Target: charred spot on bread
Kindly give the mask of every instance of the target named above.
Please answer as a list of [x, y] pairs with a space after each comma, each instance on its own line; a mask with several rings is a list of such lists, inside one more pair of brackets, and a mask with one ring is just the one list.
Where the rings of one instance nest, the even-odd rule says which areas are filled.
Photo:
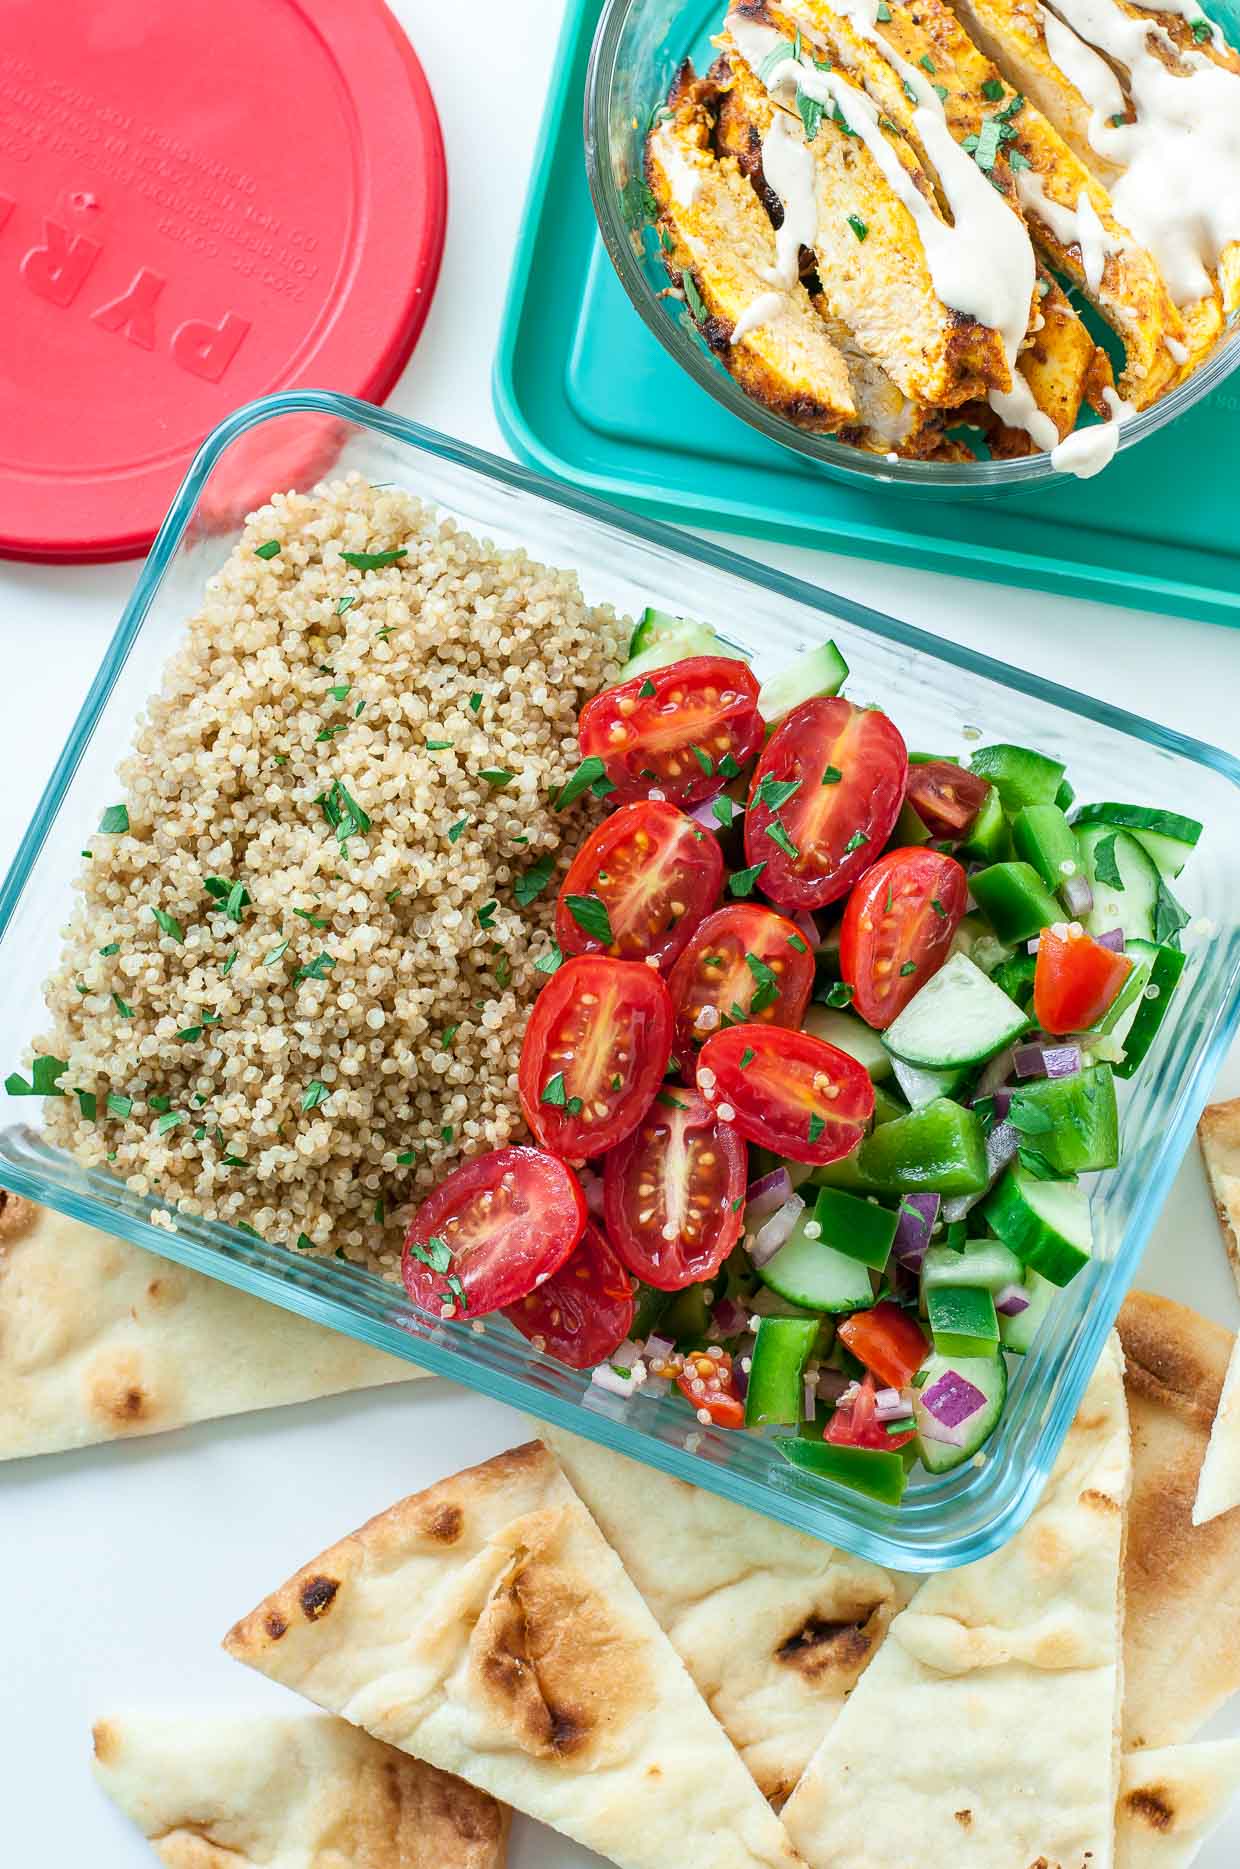
[[841, 1671], [851, 1672], [859, 1668], [872, 1652], [877, 1639], [874, 1621], [879, 1606], [875, 1605], [854, 1620], [829, 1620], [812, 1615], [775, 1650], [775, 1659], [811, 1680]]
[[1131, 1813], [1150, 1828], [1161, 1833], [1169, 1831], [1173, 1827], [1175, 1812], [1164, 1789], [1160, 1787], [1150, 1786], [1137, 1789], [1127, 1794], [1124, 1801], [1126, 1806]]
[[266, 1634], [273, 1640], [279, 1640], [287, 1632], [288, 1623], [279, 1613], [274, 1611], [265, 1616], [263, 1624]]
[[316, 1575], [309, 1578], [300, 1586], [299, 1598], [302, 1610], [308, 1621], [318, 1621], [330, 1608], [339, 1590], [339, 1581], [323, 1575]]

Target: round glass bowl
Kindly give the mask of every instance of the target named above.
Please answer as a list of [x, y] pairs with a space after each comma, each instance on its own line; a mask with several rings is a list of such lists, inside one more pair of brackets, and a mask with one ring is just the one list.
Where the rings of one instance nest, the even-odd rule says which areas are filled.
[[[710, 41], [725, 15], [725, 0], [607, 0], [596, 32], [586, 84], [585, 143], [588, 178], [598, 225], [609, 256], [635, 309], [673, 358], [720, 404], [771, 439], [817, 462], [834, 477], [862, 484], [885, 484], [928, 497], [994, 497], [1008, 490], [1061, 481], [1046, 452], [1011, 460], [955, 463], [891, 460], [797, 428], [746, 395], [688, 326], [688, 315], [679, 299], [658, 297], [669, 281], [653, 239], [645, 230], [642, 194], [644, 141], [654, 110], [663, 102], [681, 62], [689, 56], [701, 74], [715, 57]], [[1191, 378], [1150, 408], [1121, 424], [1118, 449], [1134, 446], [1210, 395], [1240, 364], [1240, 328], [1236, 326]], [[1235, 38], [1240, 27], [1240, 0], [1212, 0], [1210, 10]]]

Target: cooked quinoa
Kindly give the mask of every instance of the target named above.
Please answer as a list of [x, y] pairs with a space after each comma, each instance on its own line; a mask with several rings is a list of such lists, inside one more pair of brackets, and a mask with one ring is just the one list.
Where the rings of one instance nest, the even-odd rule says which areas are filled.
[[[581, 703], [618, 674], [628, 625], [584, 602], [576, 576], [477, 541], [402, 491], [375, 489], [357, 475], [308, 495], [279, 495], [250, 519], [142, 719], [103, 823], [128, 826], [92, 835], [60, 966], [46, 994], [53, 1027], [33, 1047], [66, 1062], [61, 1095], [46, 1102], [49, 1137], [169, 1208], [251, 1227], [266, 1240], [353, 1259], [395, 1276], [404, 1230], [417, 1200], [463, 1157], [522, 1137], [516, 1073], [527, 1008], [546, 977], [556, 883], [595, 808], [589, 796], [557, 815], [550, 800], [578, 764], [575, 719]], [[348, 565], [342, 553], [403, 554], [389, 564]]]

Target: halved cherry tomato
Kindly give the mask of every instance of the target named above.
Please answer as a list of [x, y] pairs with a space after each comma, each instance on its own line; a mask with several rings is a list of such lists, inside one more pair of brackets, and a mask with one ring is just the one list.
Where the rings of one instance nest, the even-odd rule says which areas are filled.
[[[567, 954], [606, 953], [628, 961], [655, 957], [666, 973], [718, 899], [723, 882], [723, 861], [718, 839], [695, 824], [684, 812], [667, 803], [643, 801], [621, 807], [595, 829], [576, 855], [564, 881], [557, 904], [555, 932], [560, 948]], [[613, 941], [610, 945], [575, 919], [569, 898], [596, 897], [606, 908]]]
[[512, 1146], [467, 1160], [441, 1183], [420, 1206], [408, 1230], [402, 1261], [402, 1279], [413, 1303], [437, 1316], [463, 1314], [472, 1318], [512, 1304], [559, 1270], [576, 1246], [588, 1218], [584, 1195], [576, 1176], [564, 1163], [536, 1148]]
[[604, 1166], [604, 1210], [608, 1232], [623, 1263], [644, 1282], [663, 1290], [678, 1290], [713, 1276], [740, 1237], [747, 1176], [747, 1151], [735, 1129], [718, 1122], [698, 1092], [671, 1085], [659, 1096], [630, 1138], [608, 1154]]
[[832, 1444], [895, 1451], [904, 1446], [914, 1438], [913, 1431], [893, 1435], [888, 1433], [886, 1424], [879, 1422], [876, 1416], [876, 1390], [873, 1376], [867, 1374], [851, 1404], [835, 1408], [824, 1434], [824, 1439]]
[[886, 714], [836, 697], [812, 699], [793, 709], [773, 732], [756, 767], [744, 824], [745, 849], [749, 865], [763, 863], [759, 886], [771, 900], [788, 909], [818, 908], [842, 896], [872, 864], [889, 837], [899, 814], [907, 778], [907, 749], [901, 736]]
[[635, 1307], [632, 1282], [610, 1243], [594, 1222], [588, 1221], [578, 1247], [555, 1274], [505, 1311], [506, 1318], [537, 1348], [574, 1369], [590, 1368], [608, 1359], [630, 1333]]
[[874, 1028], [886, 1028], [927, 980], [942, 967], [967, 904], [968, 886], [965, 870], [954, 858], [921, 846], [891, 851], [875, 864], [851, 892], [841, 925], [840, 976], [854, 988], [853, 1009]]
[[1101, 1019], [1118, 995], [1134, 964], [1131, 957], [1112, 951], [1076, 924], [1055, 924], [1041, 931], [1034, 978], [1034, 1011], [1038, 1024], [1049, 1033], [1060, 1034], [1087, 1029]]
[[696, 804], [712, 796], [751, 759], [763, 739], [763, 723], [757, 708], [758, 684], [747, 664], [733, 658], [705, 656], [688, 658], [607, 689], [588, 702], [579, 715], [578, 734], [582, 756], [602, 758], [607, 776], [617, 788], [617, 802], [649, 797], [652, 787], [660, 796], [682, 806]]
[[840, 1322], [838, 1333], [841, 1341], [874, 1375], [884, 1387], [904, 1389], [925, 1360], [930, 1347], [915, 1318], [900, 1306], [883, 1300], [867, 1311], [855, 1312]]
[[683, 1369], [677, 1379], [678, 1386], [698, 1414], [704, 1411], [713, 1425], [734, 1429], [744, 1427], [745, 1407], [736, 1391], [732, 1357], [726, 1352], [693, 1351], [687, 1354]]
[[790, 1160], [821, 1166], [848, 1155], [861, 1142], [874, 1109], [874, 1089], [867, 1071], [845, 1052], [805, 1033], [744, 1023], [711, 1036], [698, 1055], [697, 1086], [722, 1121], [734, 1123], [741, 1136]]
[[591, 956], [565, 961], [538, 996], [527, 1024], [519, 1065], [518, 1086], [523, 1113], [532, 1132], [545, 1148], [573, 1163], [602, 1154], [633, 1132], [655, 1097], [671, 1055], [673, 1012], [668, 989], [657, 972], [646, 964]]
[[991, 788], [986, 780], [951, 761], [935, 760], [909, 765], [907, 799], [933, 838], [950, 840], [962, 838], [975, 820]]
[[676, 1054], [686, 1064], [694, 1047], [729, 1021], [799, 1027], [812, 990], [815, 970], [813, 952], [793, 924], [773, 911], [757, 905], [739, 903], [718, 910], [702, 923], [672, 970], [668, 983], [677, 1015]]

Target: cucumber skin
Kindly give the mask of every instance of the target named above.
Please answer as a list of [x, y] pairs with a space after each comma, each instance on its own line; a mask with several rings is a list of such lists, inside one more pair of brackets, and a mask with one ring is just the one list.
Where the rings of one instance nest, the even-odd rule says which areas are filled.
[[960, 1449], [944, 1442], [931, 1441], [919, 1432], [917, 1443], [923, 1464], [929, 1472], [937, 1474], [951, 1471], [973, 1458], [993, 1432], [1002, 1417], [1007, 1395], [1007, 1369], [1002, 1355], [976, 1358], [941, 1358], [935, 1352], [923, 1367], [927, 1372], [926, 1382], [914, 1394], [914, 1418], [920, 1420], [920, 1398], [948, 1369], [952, 1369], [987, 1395], [990, 1407], [980, 1412], [980, 1432]]
[[1165, 946], [1156, 947], [1147, 986], [1152, 985], [1159, 987], [1159, 999], [1153, 1001], [1142, 998], [1138, 1005], [1136, 1014], [1123, 1039], [1125, 1055], [1114, 1067], [1116, 1076], [1126, 1080], [1134, 1074], [1153, 1045], [1167, 1012], [1173, 994], [1186, 965], [1184, 952]]
[[1204, 828], [1201, 822], [1178, 813], [1108, 801], [1079, 807], [1074, 817], [1074, 829], [1100, 824], [1126, 831], [1142, 844], [1160, 872], [1172, 882], [1180, 875]]
[[[865, 1266], [817, 1240], [807, 1239], [798, 1229], [758, 1272], [763, 1284], [787, 1301], [813, 1311], [837, 1315], [869, 1308], [873, 1303], [873, 1291], [868, 1270]], [[807, 1277], [811, 1282], [816, 1272], [829, 1281], [808, 1294]]]
[[809, 699], [837, 695], [849, 675], [849, 666], [833, 641], [828, 641], [796, 657], [759, 689], [758, 709], [768, 729], [777, 724], [793, 709]]
[[[1083, 919], [1084, 926], [1095, 938], [1113, 928], [1121, 927], [1127, 940], [1141, 939], [1153, 942], [1154, 910], [1160, 879], [1158, 868], [1141, 843], [1129, 832], [1095, 824], [1082, 827], [1076, 834], [1083, 861], [1084, 872], [1094, 892], [1094, 907]], [[1098, 845], [1110, 837], [1115, 839], [1113, 852], [1124, 886], [1119, 891], [1097, 879], [1095, 857]]]
[[1089, 1256], [1061, 1236], [1054, 1233], [1026, 1201], [1020, 1186], [1019, 1169], [1010, 1166], [981, 1207], [983, 1216], [995, 1233], [1025, 1265], [1060, 1288], [1066, 1287], [1089, 1262]]
[[[931, 1070], [980, 1064], [1028, 1029], [1028, 1017], [966, 956], [957, 952], [929, 979], [887, 1029], [884, 1042], [894, 1054], [908, 1064]], [[959, 1031], [959, 1013], [949, 1001], [943, 1014], [938, 1010], [945, 993], [961, 997], [965, 993], [993, 1008], [993, 1022], [980, 1047], [976, 1041], [963, 1045], [958, 1035], [953, 1043], [949, 1031]], [[928, 1011], [931, 1030], [938, 1026], [944, 1033], [935, 1043], [928, 1043], [925, 1029]]]
[[[1107, 1063], [1086, 1066], [1077, 1076], [1026, 1082], [1015, 1095], [1042, 1111], [1054, 1122], [1052, 1130], [1028, 1136], [1029, 1146], [1038, 1150], [1063, 1177], [1117, 1166], [1120, 1158], [1118, 1115], [1112, 1069]], [[1093, 1096], [1092, 1104], [1078, 1111], [1077, 1105]]]
[[970, 759], [970, 769], [989, 781], [999, 792], [1005, 812], [1011, 816], [1024, 805], [1054, 802], [1065, 775], [1065, 765], [1033, 750], [1008, 743], [998, 743], [977, 750]]

